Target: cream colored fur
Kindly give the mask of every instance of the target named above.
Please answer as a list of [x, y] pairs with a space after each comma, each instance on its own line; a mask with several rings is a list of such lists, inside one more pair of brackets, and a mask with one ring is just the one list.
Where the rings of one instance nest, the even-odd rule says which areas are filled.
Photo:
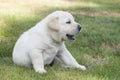
[[[63, 62], [62, 63], [68, 67], [78, 68], [82, 70], [86, 70], [87, 69], [83, 66], [77, 63], [77, 62], [73, 57], [69, 51], [67, 49], [64, 43], [64, 41], [69, 41], [68, 36], [67, 38], [66, 34], [76, 35], [79, 32], [77, 27], [79, 24], [75, 22], [73, 17], [70, 13], [63, 11], [55, 11], [49, 15], [41, 21], [38, 23], [33, 27], [27, 31], [23, 33], [17, 41], [14, 48], [13, 53], [13, 61], [15, 64], [28, 67], [33, 66], [34, 70], [37, 72], [41, 73], [45, 73], [46, 71], [44, 67], [45, 65], [50, 64], [55, 58], [59, 58], [58, 59]], [[66, 23], [67, 21], [71, 21], [71, 23]]]

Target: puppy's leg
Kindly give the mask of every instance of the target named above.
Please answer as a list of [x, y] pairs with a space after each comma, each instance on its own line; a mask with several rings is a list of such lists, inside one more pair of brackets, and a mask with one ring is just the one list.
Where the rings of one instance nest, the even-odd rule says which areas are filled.
[[74, 58], [66, 48], [65, 47], [62, 51], [61, 50], [58, 56], [58, 58], [67, 66], [65, 67], [69, 67], [78, 68], [82, 70], [86, 70], [86, 67], [77, 63], [77, 62]]
[[35, 50], [31, 52], [30, 55], [33, 66], [34, 70], [39, 73], [46, 73], [46, 70], [44, 68], [44, 63], [42, 54], [39, 50]]

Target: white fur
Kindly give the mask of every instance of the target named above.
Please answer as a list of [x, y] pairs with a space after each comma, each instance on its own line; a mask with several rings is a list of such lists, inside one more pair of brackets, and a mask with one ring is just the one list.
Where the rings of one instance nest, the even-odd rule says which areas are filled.
[[[46, 71], [44, 68], [44, 66], [51, 63], [55, 57], [59, 58], [66, 66], [71, 67], [78, 68], [82, 70], [86, 70], [87, 69], [83, 66], [77, 63], [77, 62], [70, 53], [65, 46], [64, 41], [68, 40], [68, 37], [67, 39], [66, 34], [70, 34], [74, 35], [78, 33], [77, 28], [78, 23], [75, 22], [73, 17], [70, 13], [62, 11], [55, 11], [49, 15], [44, 19], [33, 27], [27, 31], [22, 34], [16, 43], [13, 52], [13, 60], [15, 64], [23, 66], [30, 67], [32, 65], [36, 72], [43, 73], [47, 72]], [[66, 20], [67, 21], [70, 20], [71, 22], [70, 24], [66, 24]]]

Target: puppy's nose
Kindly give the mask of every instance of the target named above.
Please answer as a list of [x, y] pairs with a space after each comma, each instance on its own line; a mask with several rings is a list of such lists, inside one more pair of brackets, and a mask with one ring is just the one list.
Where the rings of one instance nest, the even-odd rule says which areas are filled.
[[81, 30], [81, 26], [79, 25], [77, 27], [79, 32]]

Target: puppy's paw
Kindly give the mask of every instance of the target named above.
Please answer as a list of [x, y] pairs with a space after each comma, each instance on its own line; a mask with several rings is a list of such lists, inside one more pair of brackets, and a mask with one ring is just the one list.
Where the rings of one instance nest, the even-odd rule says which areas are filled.
[[48, 72], [44, 69], [36, 69], [35, 71], [41, 74]]
[[86, 70], [86, 67], [82, 65], [81, 65], [78, 67], [82, 70]]

